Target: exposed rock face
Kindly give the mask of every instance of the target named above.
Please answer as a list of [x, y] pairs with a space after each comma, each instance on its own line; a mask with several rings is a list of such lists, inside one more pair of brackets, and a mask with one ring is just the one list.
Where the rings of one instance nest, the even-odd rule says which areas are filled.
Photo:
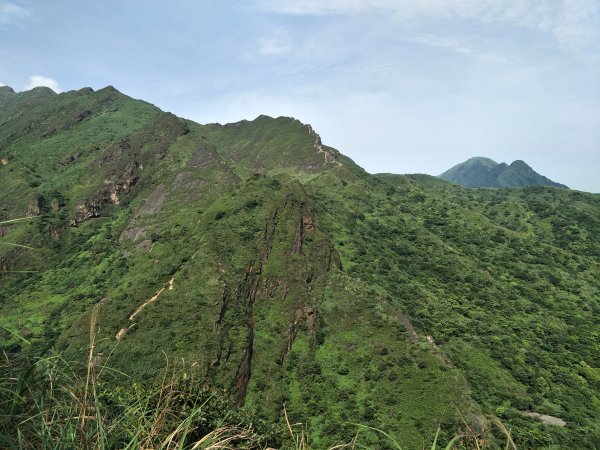
[[309, 131], [310, 135], [315, 137], [314, 147], [318, 152], [323, 154], [325, 162], [329, 164], [334, 164], [340, 166], [342, 166], [341, 162], [339, 162], [339, 155], [334, 149], [328, 150], [324, 149], [320, 135], [316, 133], [310, 125], [306, 125]]
[[311, 233], [314, 229], [314, 213], [306, 204], [302, 203], [300, 206], [301, 210], [300, 221], [299, 227], [297, 231], [293, 248], [293, 252], [302, 253], [302, 247], [304, 243], [304, 237], [305, 233]]
[[[234, 284], [227, 282], [225, 269], [220, 265], [217, 277], [221, 279], [221, 304], [214, 317], [212, 329], [219, 346], [207, 365], [205, 378], [210, 381], [224, 373], [230, 373], [224, 381], [239, 405], [244, 403], [251, 377], [258, 371], [264, 370], [265, 357], [277, 365], [272, 370], [281, 371], [298, 335], [308, 332], [313, 340], [319, 328], [319, 292], [323, 287], [330, 268], [336, 258], [332, 254], [333, 248], [316, 227], [313, 206], [299, 187], [295, 194], [282, 197], [268, 213], [261, 237], [256, 242], [254, 256], [247, 264], [239, 282]], [[282, 312], [286, 319], [279, 325], [280, 333], [274, 342], [275, 354], [266, 355], [262, 346], [263, 335], [255, 330], [264, 330], [265, 313], [273, 304], [284, 305]], [[232, 343], [231, 338], [234, 327], [237, 334], [243, 336], [243, 342]], [[301, 233], [303, 237], [311, 234], [311, 239], [302, 245], [302, 253], [298, 253]], [[274, 272], [272, 267], [286, 267]]]
[[28, 205], [27, 216], [28, 217], [32, 217], [39, 216], [41, 211], [41, 208], [40, 199], [37, 199], [33, 201]]
[[177, 190], [193, 189], [201, 187], [208, 185], [208, 181], [201, 178], [194, 178], [192, 172], [185, 171], [178, 174], [173, 181], [172, 185], [172, 189]]
[[97, 158], [88, 166], [88, 170], [93, 171], [98, 169], [108, 163], [117, 159], [123, 155], [127, 150], [131, 149], [131, 147], [129, 139], [122, 139], [119, 143], [107, 149]]
[[170, 113], [161, 113], [152, 121], [137, 135], [131, 139], [131, 147], [137, 152], [144, 152], [151, 156], [156, 160], [161, 160], [165, 158], [169, 151], [169, 147], [180, 137], [189, 134], [190, 130], [186, 121]]
[[[128, 224], [126, 228], [121, 234], [119, 238], [120, 242], [127, 241], [136, 242], [146, 236], [146, 227], [139, 224], [139, 219], [144, 216], [151, 216], [157, 214], [162, 208], [167, 198], [167, 192], [163, 184], [161, 184], [149, 195], [144, 204], [137, 212]], [[138, 244], [138, 248], [142, 248], [149, 251], [152, 245], [152, 241], [150, 239], [146, 239]]]
[[[171, 144], [180, 137], [190, 132], [187, 122], [169, 113], [161, 113], [148, 123], [144, 128], [112, 145], [107, 148], [94, 160], [88, 166], [88, 170], [94, 172], [112, 167], [106, 175], [103, 187], [97, 191], [94, 195], [78, 204], [75, 218], [70, 221], [70, 225], [74, 226], [90, 218], [99, 216], [104, 208], [110, 204], [120, 205], [122, 201], [122, 195], [129, 193], [132, 187], [137, 183], [139, 172], [145, 165], [165, 158]], [[141, 210], [141, 214], [153, 214], [161, 208], [165, 198], [166, 192], [162, 186], [150, 198], [145, 209]], [[73, 121], [82, 121], [90, 115], [86, 110], [77, 115]], [[63, 165], [69, 165], [77, 156], [67, 157], [59, 162]]]
[[61, 124], [44, 132], [41, 136], [45, 138], [51, 136], [57, 132], [65, 130], [83, 121], [88, 118], [92, 115], [91, 111], [86, 109], [79, 112], [75, 114], [72, 118]]
[[194, 151], [190, 159], [189, 164], [192, 168], [204, 168], [216, 163], [217, 159], [215, 156], [214, 151], [204, 144], [200, 144]]
[[137, 214], [141, 215], [152, 215], [157, 213], [160, 211], [166, 200], [167, 194], [166, 188], [162, 185], [157, 186], [153, 192], [149, 195], [144, 204]]
[[135, 160], [129, 162], [121, 168], [117, 168], [112, 171], [109, 179], [105, 181], [105, 186], [98, 191], [94, 196], [78, 204], [77, 208], [76, 217], [70, 221], [70, 226], [76, 226], [84, 221], [94, 217], [99, 217], [102, 211], [108, 204], [120, 204], [119, 194], [129, 192], [138, 179], [138, 164]]
[[106, 183], [110, 197], [113, 203], [119, 204], [118, 193], [128, 193], [133, 185], [137, 182], [138, 176], [138, 171], [141, 166], [134, 160], [129, 162], [123, 167], [119, 167], [112, 171], [109, 179]]
[[146, 231], [146, 227], [137, 227], [131, 222], [121, 234], [119, 239], [122, 243], [124, 240], [128, 240], [134, 242], [140, 239], [145, 236]]

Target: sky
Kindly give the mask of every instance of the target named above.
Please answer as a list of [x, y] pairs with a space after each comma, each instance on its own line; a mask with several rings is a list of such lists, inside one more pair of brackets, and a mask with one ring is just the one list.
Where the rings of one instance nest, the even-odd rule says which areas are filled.
[[44, 84], [59, 92], [88, 86], [98, 89], [111, 84], [127, 95], [151, 102], [162, 109], [201, 123], [249, 120], [261, 114], [291, 116], [313, 126], [325, 144], [336, 148], [370, 172], [438, 174], [472, 156], [485, 156], [504, 163], [521, 158], [541, 174], [579, 190], [600, 193], [600, 0], [171, 0], [78, 0], [0, 0], [0, 82], [20, 91]]

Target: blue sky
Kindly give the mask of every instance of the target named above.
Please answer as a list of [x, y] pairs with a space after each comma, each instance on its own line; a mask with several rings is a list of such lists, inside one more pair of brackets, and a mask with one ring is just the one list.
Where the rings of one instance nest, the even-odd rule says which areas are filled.
[[523, 159], [540, 173], [576, 189], [600, 193], [600, 0], [330, 0], [162, 1], [140, 0], [66, 1], [0, 0], [0, 82], [20, 91], [41, 83], [62, 91], [88, 86], [98, 89], [110, 84], [132, 97], [144, 99], [178, 115], [201, 122], [233, 122], [263, 114], [292, 116], [312, 125], [326, 144], [337, 148], [370, 172], [421, 173], [437, 174], [472, 156], [487, 156], [499, 162]]

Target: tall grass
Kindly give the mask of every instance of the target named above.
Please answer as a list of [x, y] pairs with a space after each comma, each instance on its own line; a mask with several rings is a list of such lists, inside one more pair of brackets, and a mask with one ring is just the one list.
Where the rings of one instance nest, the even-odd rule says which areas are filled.
[[[224, 418], [221, 423], [207, 420], [213, 397], [209, 394], [200, 395], [192, 388], [193, 384], [178, 375], [182, 372], [173, 365], [166, 364], [162, 379], [155, 389], [147, 389], [135, 384], [130, 385], [127, 397], [112, 390], [101, 379], [112, 371], [104, 365], [99, 366], [90, 351], [86, 367], [75, 368], [57, 355], [32, 358], [2, 354], [0, 393], [0, 448], [21, 450], [38, 449], [153, 449], [157, 450], [186, 449], [266, 449], [275, 442], [285, 442], [284, 448], [299, 450], [313, 450], [306, 425], [301, 423], [291, 423], [284, 408], [288, 436], [273, 440], [260, 434], [252, 425]], [[357, 434], [348, 438], [349, 442], [332, 446], [328, 450], [347, 449], [351, 450], [370, 448], [364, 444], [367, 433], [382, 435], [378, 448], [403, 450], [397, 440], [382, 430], [357, 424]], [[456, 436], [444, 446], [444, 450], [455, 448], [481, 448], [477, 440], [468, 440], [461, 436]], [[507, 437], [506, 449], [516, 449], [508, 431], [504, 427]], [[438, 437], [440, 433], [439, 428], [431, 446], [431, 450], [439, 450]], [[282, 435], [286, 430], [280, 429], [276, 431]]]
[[23, 355], [10, 355], [4, 352], [0, 366], [0, 448], [21, 449], [154, 449], [158, 450], [183, 449], [222, 449], [259, 448], [259, 440], [252, 428], [233, 424], [223, 424], [199, 435], [205, 420], [205, 408], [211, 399], [211, 394], [199, 395], [190, 389], [191, 384], [178, 376], [178, 370], [166, 363], [163, 379], [155, 389], [132, 385], [127, 396], [120, 395], [103, 382], [102, 378], [111, 372], [105, 363], [100, 365], [94, 352], [97, 311], [92, 314], [90, 329], [90, 343], [86, 367], [75, 367], [56, 355], [46, 355], [34, 358]]
[[[113, 375], [126, 376], [111, 369], [108, 365], [110, 355], [103, 360], [95, 354], [98, 310], [94, 309], [90, 321], [89, 344], [86, 362], [78, 368], [50, 350], [40, 357], [30, 357], [23, 353], [12, 355], [2, 352], [0, 364], [0, 448], [21, 450], [40, 449], [144, 449], [148, 450], [235, 449], [267, 449], [269, 445], [285, 442], [284, 448], [299, 450], [310, 450], [309, 433], [305, 424], [291, 422], [284, 407], [284, 414], [288, 437], [284, 429], [275, 430], [279, 437], [259, 432], [253, 423], [225, 413], [215, 418], [210, 411], [218, 397], [205, 390], [198, 390], [198, 383], [183, 374], [181, 368], [167, 360], [161, 379], [153, 389], [133, 383], [123, 390], [106, 379]], [[346, 442], [333, 446], [328, 450], [370, 448], [361, 443], [368, 433], [380, 435], [384, 443], [377, 448], [401, 450], [401, 446], [393, 436], [376, 428], [357, 424], [357, 433]], [[456, 436], [445, 445], [444, 450], [455, 448], [482, 448], [480, 437], [469, 429], [473, 437]], [[509, 432], [498, 420], [495, 425], [507, 436], [506, 449], [516, 449]], [[433, 439], [431, 450], [438, 450], [439, 428]], [[25, 344], [29, 344], [25, 338], [18, 336]]]
[[155, 390], [145, 390], [134, 387], [135, 394], [122, 404], [114, 404], [114, 399], [91, 370], [83, 378], [58, 356], [49, 356], [33, 359], [19, 357], [17, 362], [4, 352], [2, 364], [2, 383], [0, 389], [0, 448], [23, 449], [107, 449], [111, 448], [128, 449], [176, 449], [259, 448], [259, 440], [252, 429], [236, 425], [222, 425], [205, 434], [198, 436], [199, 425], [202, 421], [205, 407], [211, 397], [196, 398], [179, 379], [169, 376]]

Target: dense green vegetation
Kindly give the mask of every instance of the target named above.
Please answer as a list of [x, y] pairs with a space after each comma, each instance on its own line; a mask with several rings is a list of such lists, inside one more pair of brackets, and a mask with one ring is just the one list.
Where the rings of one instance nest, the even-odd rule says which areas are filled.
[[473, 157], [464, 162], [457, 165], [448, 170], [439, 176], [441, 179], [467, 187], [490, 187], [494, 188], [507, 187], [517, 187], [548, 186], [562, 188], [567, 188], [567, 186], [555, 182], [537, 173], [522, 160], [517, 160], [508, 165], [504, 163], [499, 164], [489, 158], [479, 157]]
[[[358, 423], [392, 434], [404, 448], [423, 448], [441, 425], [440, 443], [448, 442], [454, 435], [469, 435], [462, 445], [494, 447], [505, 440], [493, 423], [497, 416], [510, 428], [518, 447], [594, 448], [600, 445], [600, 360], [597, 318], [600, 307], [600, 196], [550, 187], [519, 189], [466, 189], [429, 176], [370, 175], [334, 149], [324, 146], [311, 128], [293, 119], [264, 117], [227, 125], [198, 125], [129, 98], [109, 87], [95, 93], [88, 89], [57, 95], [45, 90], [0, 94], [0, 237], [0, 345], [9, 358], [35, 358], [53, 351], [66, 361], [84, 363], [89, 359], [90, 321], [95, 321], [94, 365], [111, 365], [110, 387], [131, 400], [133, 380], [151, 393], [162, 376], [166, 358], [185, 362], [186, 376], [224, 397], [218, 401], [243, 406], [256, 421], [285, 430], [284, 404], [291, 422], [306, 423], [313, 448], [322, 448], [351, 440]], [[366, 434], [363, 444], [386, 449], [387, 436], [378, 432]], [[565, 427], [545, 423], [525, 413], [545, 414], [566, 421]]]

